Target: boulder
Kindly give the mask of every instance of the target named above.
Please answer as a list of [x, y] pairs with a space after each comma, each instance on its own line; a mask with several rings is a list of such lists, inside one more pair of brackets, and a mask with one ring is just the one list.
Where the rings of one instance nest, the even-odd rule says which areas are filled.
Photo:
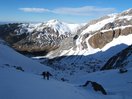
[[125, 68], [120, 68], [119, 71], [119, 73], [126, 73], [128, 70]]
[[90, 85], [91, 84], [94, 91], [99, 91], [103, 93], [101, 94], [107, 95], [107, 93], [103, 87], [103, 86], [96, 82], [90, 81], [85, 81], [87, 82], [83, 85], [80, 86], [85, 87], [86, 87]]

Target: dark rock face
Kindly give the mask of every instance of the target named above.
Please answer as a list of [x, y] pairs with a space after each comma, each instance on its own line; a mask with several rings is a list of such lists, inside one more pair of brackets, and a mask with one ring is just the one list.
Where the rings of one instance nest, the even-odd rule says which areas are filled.
[[59, 47], [59, 44], [61, 40], [62, 38], [63, 40], [63, 36], [57, 37], [57, 35], [53, 36], [45, 34], [42, 34], [38, 39], [37, 37], [41, 34], [39, 33], [34, 33], [30, 35], [29, 35], [25, 38], [22, 40], [18, 42], [13, 45], [14, 48], [20, 51], [37, 52], [43, 51], [47, 51], [47, 52], [55, 49]]
[[118, 29], [114, 30], [114, 38], [118, 38], [121, 34], [121, 29]]
[[132, 27], [127, 27], [123, 29], [119, 29], [111, 30], [101, 33], [103, 32], [98, 32], [92, 36], [89, 40], [89, 44], [94, 48], [103, 48], [106, 44], [110, 42], [115, 38], [119, 37], [121, 35], [127, 35], [132, 34]]
[[132, 56], [132, 45], [122, 51], [120, 52], [116, 55], [110, 58], [106, 63], [101, 69], [102, 70], [116, 69], [119, 68], [124, 68], [128, 63], [127, 59], [131, 56]]
[[107, 95], [107, 93], [103, 87], [101, 87], [103, 86], [97, 83], [98, 82], [86, 81], [87, 82], [83, 85], [80, 86], [85, 87], [86, 87], [91, 83], [92, 86], [95, 91], [101, 91], [103, 93], [101, 94]]
[[[50, 27], [44, 25], [44, 27], [39, 27], [44, 29], [41, 30], [41, 31], [33, 29], [33, 31], [29, 33], [28, 30], [28, 29], [32, 29], [33, 28], [29, 27], [29, 24], [15, 23], [11, 24], [0, 25], [0, 37], [10, 44], [10, 45], [18, 51], [24, 53], [22, 52], [27, 53], [34, 53], [39, 54], [41, 51], [41, 54], [39, 55], [44, 55], [44, 53], [42, 54], [42, 52], [47, 52], [57, 49], [60, 45], [61, 40], [69, 36], [68, 34], [70, 34], [71, 33], [65, 33], [64, 35], [62, 34], [60, 36], [59, 31], [55, 30]], [[66, 36], [65, 34], [66, 34], [67, 34]]]
[[107, 29], [114, 28], [115, 27], [114, 23], [111, 23], [111, 22], [107, 24], [100, 30], [109, 30]]
[[89, 40], [89, 44], [94, 48], [101, 48], [105, 46], [103, 45], [105, 45], [113, 40], [113, 31], [107, 31], [109, 32], [102, 33], [98, 33], [92, 36]]
[[[23, 24], [24, 23], [16, 23], [12, 24], [0, 25], [0, 37], [4, 39], [6, 41], [14, 48], [18, 51], [23, 52], [35, 53], [44, 52], [49, 52], [59, 48], [66, 50], [72, 48], [75, 50], [77, 49], [78, 45], [76, 41], [78, 41], [80, 42], [79, 49], [84, 50], [89, 48], [89, 44], [94, 48], [103, 48], [107, 43], [111, 42], [114, 38], [118, 38], [121, 35], [127, 35], [132, 34], [132, 19], [131, 17], [132, 13], [132, 9], [128, 9], [130, 10], [124, 12], [117, 15], [111, 16], [105, 16], [99, 19], [98, 19], [91, 21], [80, 28], [79, 27], [75, 34], [69, 33], [72, 32], [66, 25], [61, 22], [56, 21], [58, 20], [53, 20], [49, 22], [35, 25], [27, 23]], [[99, 23], [100, 23], [102, 28], [96, 29], [93, 28], [93, 30], [87, 31], [84, 34], [83, 32], [91, 26], [96, 24]], [[104, 24], [103, 28], [102, 25], [102, 21], [109, 18], [113, 18], [113, 21], [109, 22], [108, 20], [106, 23], [107, 24], [103, 23]], [[64, 44], [62, 47], [59, 47], [62, 45], [61, 42], [69, 42]], [[125, 16], [129, 16], [128, 18]], [[60, 51], [59, 54], [60, 55], [61, 54]], [[123, 26], [124, 28], [121, 27]]]
[[19, 35], [15, 35], [17, 34], [15, 30], [20, 28], [18, 26], [22, 23], [14, 23], [12, 24], [8, 24], [0, 25], [0, 37], [6, 41], [10, 44], [12, 45], [13, 44], [21, 40], [27, 36], [26, 34]]
[[128, 27], [126, 28], [121, 30], [121, 35], [125, 35], [132, 34], [132, 27]]

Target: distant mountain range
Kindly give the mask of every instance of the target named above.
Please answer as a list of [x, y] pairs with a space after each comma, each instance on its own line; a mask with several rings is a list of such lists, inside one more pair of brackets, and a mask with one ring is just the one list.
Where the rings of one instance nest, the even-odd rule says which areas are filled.
[[57, 48], [58, 48], [62, 39], [70, 36], [74, 32], [76, 32], [78, 28], [80, 28], [81, 25], [75, 24], [69, 24], [61, 22], [57, 20], [50, 20], [50, 21], [43, 23], [34, 24], [30, 24], [26, 23], [27, 24], [21, 23], [17, 23], [1, 25], [0, 28], [0, 36], [12, 46], [17, 50], [19, 51], [32, 52], [38, 52], [42, 51], [43, 52], [48, 52]]
[[[2, 23], [0, 26], [0, 99], [52, 99], [96, 99], [98, 96], [98, 99], [132, 99], [132, 93], [131, 95], [132, 87], [132, 9], [130, 9], [118, 14], [111, 14], [84, 24], [70, 24], [58, 21], [59, 20], [51, 20], [47, 22], [39, 23], [35, 24], [27, 23]], [[48, 72], [52, 73], [52, 77], [50, 76], [49, 80], [43, 79], [44, 77], [43, 72]], [[99, 91], [102, 90], [103, 94]]]
[[108, 60], [110, 58], [127, 47], [132, 44], [131, 40], [132, 36], [132, 9], [128, 9], [128, 10], [122, 12], [118, 14], [113, 14], [105, 16], [95, 20], [90, 21], [89, 23], [81, 24], [70, 24], [58, 21], [59, 20], [51, 20], [47, 22], [39, 23], [35, 24], [27, 23], [16, 23], [4, 24], [0, 25], [0, 37], [10, 44], [10, 46], [19, 52], [28, 54], [35, 56], [43, 56], [37, 58], [45, 58], [40, 60], [41, 63], [57, 68], [66, 69], [66, 70], [71, 69], [74, 71], [81, 70], [87, 72], [92, 72], [100, 69]]

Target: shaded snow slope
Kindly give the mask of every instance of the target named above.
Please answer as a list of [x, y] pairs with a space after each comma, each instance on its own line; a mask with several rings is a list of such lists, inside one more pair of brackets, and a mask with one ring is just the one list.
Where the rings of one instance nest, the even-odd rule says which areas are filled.
[[81, 92], [74, 87], [72, 85], [50, 79], [49, 81], [44, 80], [42, 77], [36, 75], [24, 73], [17, 71], [9, 69], [6, 69], [0, 68], [0, 77], [1, 81], [0, 86], [0, 99], [88, 99], [80, 93], [83, 93]]
[[[128, 45], [132, 44], [131, 40], [132, 34], [131, 36], [132, 20], [132, 9], [130, 9], [118, 14], [114, 14], [108, 15], [96, 20], [94, 20], [88, 23], [77, 31], [76, 35], [74, 37], [70, 37], [63, 40], [62, 41], [60, 45], [60, 49], [58, 49], [55, 51], [50, 51], [52, 52], [48, 54], [47, 57], [50, 58], [61, 56], [79, 55], [88, 55], [96, 53], [101, 51], [103, 52], [109, 49], [114, 46], [116, 46], [120, 44], [124, 44]], [[97, 34], [99, 35], [95, 36], [93, 36]], [[100, 36], [101, 34], [102, 32], [102, 36]], [[90, 38], [94, 37], [93, 38], [93, 39]], [[112, 55], [114, 55], [113, 53]], [[114, 36], [111, 36], [112, 35]]]
[[[37, 75], [25, 73], [23, 72], [17, 71], [13, 69], [1, 68], [0, 66], [0, 77], [1, 81], [0, 86], [0, 98], [3, 99], [17, 99], [15, 98], [24, 99], [43, 99], [41, 98], [48, 99], [90, 99], [115, 99], [131, 99], [132, 97], [131, 93], [132, 87], [132, 80], [131, 82], [132, 76], [131, 78], [132, 73], [132, 69], [129, 69], [127, 73], [123, 74], [119, 74], [118, 70], [105, 71], [93, 73], [90, 73], [86, 75], [81, 75], [73, 78], [71, 77], [70, 76], [72, 84], [67, 84], [69, 83], [57, 81], [51, 78], [49, 79], [51, 80], [46, 80], [42, 79], [42, 77]], [[94, 92], [90, 87], [88, 88], [82, 88], [78, 86], [83, 84], [88, 80], [95, 81], [102, 85], [108, 94], [109, 95], [102, 95], [102, 94], [98, 92]]]
[[4, 43], [3, 41], [0, 41], [0, 65], [3, 66], [7, 66], [11, 67], [16, 66], [21, 67], [26, 71], [35, 73], [39, 73], [46, 70], [50, 70], [52, 69], [46, 66], [36, 62], [32, 60], [31, 59], [24, 56], [18, 53], [14, 50], [5, 44]]
[[[61, 51], [61, 54], [57, 56], [63, 56], [78, 55], [82, 55], [87, 56], [87, 55], [97, 54], [95, 56], [98, 56], [98, 54], [95, 53], [102, 52], [104, 52], [108, 50], [112, 47], [115, 47], [121, 44], [124, 44], [128, 46], [132, 44], [131, 40], [132, 36], [132, 34], [129, 35], [125, 36], [119, 36], [118, 38], [114, 38], [111, 42], [107, 44], [101, 49], [97, 48], [99, 49], [94, 49], [88, 44], [89, 45], [88, 48], [89, 49], [85, 49], [83, 50], [79, 49], [79, 45], [78, 44], [78, 48], [76, 51], [74, 48], [68, 49], [70, 50], [65, 50]], [[125, 48], [127, 47], [125, 46], [119, 49], [116, 49], [116, 48], [112, 50], [111, 49], [111, 53], [110, 51], [108, 55], [108, 53], [106, 54], [102, 54], [100, 55], [104, 57], [101, 57], [102, 59], [109, 58], [111, 57]], [[46, 56], [50, 58], [51, 57], [52, 58], [53, 57], [57, 57], [55, 56], [54, 55], [54, 50], [52, 53], [52, 51]], [[56, 56], [56, 53], [55, 54]]]
[[[105, 45], [104, 48], [100, 49], [94, 49], [89, 46], [89, 50], [75, 50], [71, 48], [70, 50], [65, 50], [61, 52], [60, 56], [56, 57], [52, 57], [57, 53], [52, 52], [48, 54], [49, 56], [48, 55], [46, 60], [45, 57], [37, 57], [38, 61], [42, 63], [50, 66], [58, 70], [60, 74], [57, 74], [60, 76], [58, 77], [64, 77], [59, 75], [62, 74], [64, 74], [67, 78], [68, 75], [73, 76], [79, 75], [80, 73], [85, 74], [92, 72], [94, 72], [100, 70], [109, 59], [114, 55], [118, 53], [132, 44], [131, 40], [132, 36], [132, 34], [125, 36], [121, 36], [117, 38], [114, 38], [113, 41]], [[39, 58], [44, 58], [44, 59], [39, 60]], [[48, 58], [52, 58], [50, 59], [48, 59]], [[130, 58], [129, 61], [131, 61]]]
[[132, 45], [129, 46], [125, 49], [113, 56], [109, 59], [101, 69], [102, 70], [114, 69], [119, 68], [126, 68], [127, 65], [127, 68], [131, 67], [132, 63]]
[[80, 84], [84, 83], [88, 80], [93, 81], [95, 81], [103, 85], [103, 86], [111, 97], [112, 98], [107, 98], [110, 99], [132, 99], [132, 93], [131, 95], [132, 85], [132, 68], [130, 68], [127, 70], [129, 71], [123, 74], [120, 74], [118, 69], [114, 70], [109, 70], [98, 72], [92, 73], [85, 75], [83, 75], [79, 77], [79, 76], [72, 78], [72, 82], [71, 80], [72, 83]]
[[[65, 71], [65, 75], [77, 75], [81, 73], [85, 73], [84, 74], [97, 71], [100, 70], [101, 67], [114, 55], [126, 48], [130, 45], [132, 44], [131, 40], [132, 36], [132, 17], [131, 19], [132, 14], [131, 11], [125, 11], [125, 13], [123, 12], [119, 14], [115, 14], [109, 15], [106, 17], [101, 18], [94, 21], [85, 25], [74, 37], [70, 37], [62, 40], [62, 41], [59, 48], [53, 51], [51, 51], [46, 55], [48, 56], [37, 57], [37, 59], [41, 58], [45, 58], [40, 60], [41, 63], [48, 65], [56, 69], [60, 70], [60, 73], [64, 71]], [[101, 46], [99, 48], [99, 45], [103, 45]], [[92, 38], [91, 40], [89, 39]], [[98, 47], [93, 47], [96, 46]]]

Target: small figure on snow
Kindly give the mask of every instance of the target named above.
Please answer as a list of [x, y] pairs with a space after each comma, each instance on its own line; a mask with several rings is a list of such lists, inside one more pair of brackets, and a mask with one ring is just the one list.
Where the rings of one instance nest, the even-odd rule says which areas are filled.
[[41, 74], [43, 77], [44, 80], [46, 77], [46, 72], [44, 72]]
[[48, 72], [43, 72], [42, 75], [44, 79], [48, 78], [46, 79], [49, 80], [49, 76], [52, 76], [52, 74], [47, 71]]

